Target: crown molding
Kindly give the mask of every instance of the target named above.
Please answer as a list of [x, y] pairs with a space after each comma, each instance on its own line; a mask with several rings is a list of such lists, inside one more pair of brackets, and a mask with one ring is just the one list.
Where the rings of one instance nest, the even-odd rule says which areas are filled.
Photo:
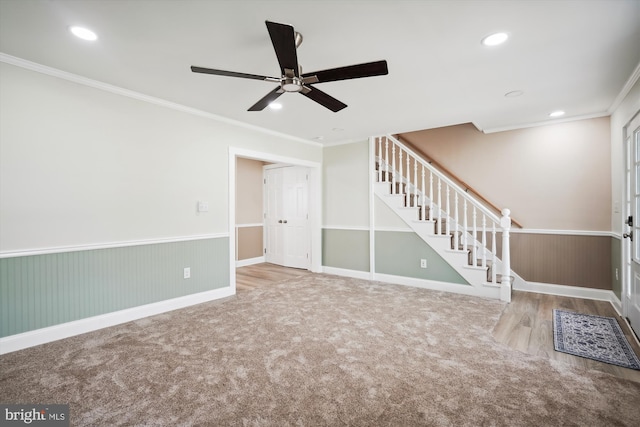
[[611, 114], [617, 109], [636, 83], [640, 78], [640, 62], [638, 64], [629, 78], [618, 95], [615, 99], [610, 107], [609, 106], [608, 112]]
[[323, 147], [321, 143], [293, 136], [228, 118], [155, 97], [131, 90], [88, 78], [79, 75], [64, 71], [0, 52], [0, 62], [19, 67], [79, 84], [115, 94], [171, 109], [196, 116], [225, 123], [277, 137], [318, 147]]
[[486, 134], [530, 128], [534, 127], [547, 126], [563, 123], [597, 118], [610, 116], [612, 114], [608, 111], [602, 112], [592, 114], [573, 116], [561, 119], [551, 119], [538, 122], [526, 123], [516, 125], [501, 127], [482, 129], [477, 122], [471, 122], [475, 127]]

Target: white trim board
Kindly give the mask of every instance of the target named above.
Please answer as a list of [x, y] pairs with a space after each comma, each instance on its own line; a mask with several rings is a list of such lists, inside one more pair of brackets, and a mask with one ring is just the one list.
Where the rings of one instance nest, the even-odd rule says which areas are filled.
[[568, 297], [606, 301], [610, 302], [618, 314], [622, 317], [622, 305], [620, 301], [613, 291], [600, 289], [554, 284], [535, 282], [525, 282], [526, 285], [514, 286], [513, 290]]
[[[542, 234], [557, 235], [580, 236], [611, 237], [620, 239], [621, 235], [618, 233], [610, 231], [573, 230], [534, 229], [525, 229], [511, 228], [510, 231], [513, 234]], [[322, 229], [370, 231], [370, 227], [366, 226], [329, 225], [323, 225]], [[383, 227], [375, 226], [374, 231], [407, 232], [414, 232], [410, 227]], [[468, 227], [468, 231], [472, 232], [472, 227]], [[495, 230], [500, 234], [501, 230]]]
[[236, 290], [230, 287], [226, 287], [171, 299], [96, 316], [69, 322], [5, 337], [0, 339], [0, 354], [4, 354], [62, 339], [137, 320], [143, 318], [160, 314], [198, 304], [233, 296]]
[[378, 273], [372, 273], [365, 271], [361, 271], [323, 266], [323, 273], [360, 279], [414, 287], [432, 290], [489, 298], [499, 300], [500, 287], [475, 287], [470, 285], [466, 285], [444, 282]]
[[252, 265], [263, 263], [265, 262], [265, 258], [266, 257], [262, 256], [261, 257], [249, 258], [250, 259], [237, 260], [235, 266], [236, 264], [236, 268], [238, 267], [242, 267]]
[[325, 225], [321, 227], [323, 228], [321, 229], [339, 230], [354, 231], [370, 231], [369, 227], [365, 226], [345, 226], [335, 225], [337, 226], [329, 225]]
[[212, 234], [189, 236], [181, 236], [165, 238], [149, 239], [102, 243], [71, 246], [65, 246], [33, 249], [2, 252], [0, 254], [0, 259], [27, 256], [72, 252], [92, 250], [118, 248], [134, 246], [150, 245], [190, 241], [222, 238], [229, 237], [229, 233], [217, 233]]
[[[529, 229], [525, 228], [521, 229], [512, 227], [509, 231], [513, 234], [541, 234], [564, 235], [579, 235], [592, 236], [615, 237], [619, 237], [619, 234], [611, 231], [602, 231], [580, 230], [544, 229]], [[501, 232], [501, 230], [497, 230], [497, 232]]]
[[477, 122], [473, 122], [473, 125], [479, 130], [486, 134], [529, 128], [536, 127], [553, 125], [561, 123], [583, 120], [591, 119], [609, 116], [612, 114], [608, 111], [603, 111], [596, 113], [573, 116], [562, 119], [551, 119], [537, 122], [525, 123], [501, 127], [487, 128], [481, 128]]
[[368, 271], [363, 271], [347, 269], [340, 268], [327, 266], [323, 266], [321, 271], [325, 274], [347, 277], [366, 280], [371, 280], [372, 276]]

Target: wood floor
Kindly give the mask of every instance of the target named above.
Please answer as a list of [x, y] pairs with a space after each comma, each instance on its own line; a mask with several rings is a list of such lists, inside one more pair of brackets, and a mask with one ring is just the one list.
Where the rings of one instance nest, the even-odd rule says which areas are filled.
[[236, 291], [241, 292], [272, 284], [286, 280], [307, 275], [314, 274], [307, 270], [289, 268], [267, 263], [263, 263], [242, 267], [236, 268]]
[[[505, 308], [492, 334], [496, 340], [518, 351], [547, 358], [580, 367], [602, 371], [618, 377], [640, 382], [640, 372], [555, 351], [553, 341], [552, 312], [554, 308], [616, 318], [636, 354], [640, 356], [640, 346], [625, 321], [619, 317], [609, 302], [556, 296], [518, 291], [512, 293], [512, 302]], [[290, 279], [315, 273], [304, 270], [283, 267], [266, 263], [236, 268], [236, 288], [238, 293]]]
[[494, 338], [498, 341], [514, 349], [530, 354], [544, 357], [584, 368], [597, 370], [635, 381], [640, 383], [640, 371], [625, 368], [563, 353], [554, 350], [552, 309], [560, 309], [582, 313], [616, 318], [624, 333], [635, 352], [640, 358], [640, 346], [628, 325], [616, 312], [610, 302], [565, 297], [518, 291], [512, 291], [512, 301], [505, 309], [493, 332]]

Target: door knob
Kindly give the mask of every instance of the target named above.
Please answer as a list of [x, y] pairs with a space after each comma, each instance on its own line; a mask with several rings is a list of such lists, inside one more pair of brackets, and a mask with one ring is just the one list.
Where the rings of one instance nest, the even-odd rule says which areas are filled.
[[283, 220], [279, 220], [278, 223], [283, 223]]
[[283, 224], [284, 222], [286, 225], [287, 221], [288, 220], [283, 220]]
[[632, 242], [633, 240], [633, 231], [628, 232], [630, 233], [624, 233], [623, 236], [625, 238], [629, 238]]

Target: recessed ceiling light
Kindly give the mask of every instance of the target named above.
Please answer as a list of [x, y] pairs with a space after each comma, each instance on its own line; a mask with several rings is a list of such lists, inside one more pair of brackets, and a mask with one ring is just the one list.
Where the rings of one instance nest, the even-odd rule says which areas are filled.
[[512, 98], [514, 97], [518, 97], [524, 94], [525, 93], [521, 90], [515, 90], [509, 92], [504, 95], [506, 97]]
[[90, 41], [94, 41], [98, 39], [97, 34], [92, 31], [86, 28], [77, 26], [73, 26], [69, 28], [71, 29], [70, 30], [75, 36], [84, 40]]
[[559, 111], [555, 111], [549, 114], [549, 117], [554, 118], [556, 118], [564, 115], [565, 113], [564, 111], [558, 110]]
[[508, 38], [508, 34], [503, 32], [498, 32], [500, 33], [495, 33], [487, 36], [482, 39], [481, 43], [486, 46], [496, 46], [501, 44], [505, 42]]
[[320, 141], [324, 140], [324, 136], [316, 136], [312, 138], [315, 140]]
[[274, 110], [278, 110], [282, 109], [282, 104], [275, 102], [273, 102], [269, 104], [269, 107]]
[[339, 132], [344, 131], [344, 129], [342, 128], [335, 127], [337, 128], [332, 128], [332, 131], [337, 132]]

